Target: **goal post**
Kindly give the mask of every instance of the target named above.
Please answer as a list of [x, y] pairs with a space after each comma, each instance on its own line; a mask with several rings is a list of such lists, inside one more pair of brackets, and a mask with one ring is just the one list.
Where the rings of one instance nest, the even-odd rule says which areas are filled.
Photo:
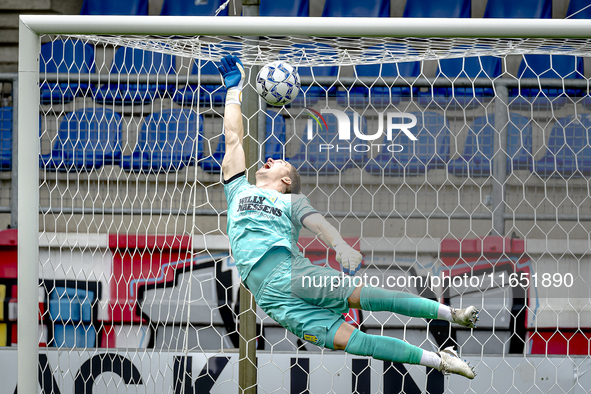
[[[236, 270], [229, 257], [225, 227], [225, 204], [220, 180], [223, 97], [220, 77], [203, 71], [226, 54], [238, 53], [251, 77], [258, 67], [278, 58], [315, 71], [301, 76], [301, 101], [289, 107], [269, 107], [255, 94], [253, 77], [246, 83], [250, 96], [243, 105], [251, 175], [268, 155], [299, 160], [304, 189], [314, 204], [364, 255], [364, 272], [383, 279], [390, 270], [400, 277], [449, 279], [448, 285], [391, 285], [459, 306], [472, 301], [484, 310], [485, 334], [437, 326], [437, 339], [429, 330], [431, 324], [371, 313], [347, 318], [372, 333], [404, 331], [404, 338], [426, 348], [451, 341], [484, 348], [494, 341], [503, 352], [500, 358], [484, 351], [474, 356], [487, 376], [501, 381], [506, 354], [537, 354], [525, 347], [551, 341], [552, 318], [591, 323], [585, 295], [591, 215], [587, 186], [591, 156], [587, 114], [588, 78], [565, 76], [542, 78], [510, 74], [449, 77], [439, 71], [441, 60], [496, 57], [505, 70], [517, 70], [513, 56], [545, 55], [589, 58], [591, 21], [512, 19], [312, 18], [21, 15], [19, 35], [18, 132], [18, 391], [27, 394], [38, 390], [40, 281], [49, 275], [53, 288], [42, 290], [45, 305], [79, 297], [80, 316], [86, 306], [106, 345], [122, 337], [122, 354], [147, 346], [153, 354], [170, 353], [145, 368], [151, 374], [166, 364], [163, 374], [141, 381], [154, 389], [185, 392], [197, 384], [236, 386], [233, 372], [223, 371], [241, 340], [255, 344], [254, 338], [242, 338], [235, 328]], [[350, 359], [328, 352], [300, 361], [307, 347], [257, 311], [258, 344], [272, 350], [257, 359], [257, 367], [269, 370], [265, 388], [290, 382], [292, 390], [310, 389], [312, 370], [324, 384], [346, 369], [376, 390], [396, 373], [417, 376], [416, 370]], [[59, 40], [88, 44], [105, 57], [88, 65], [98, 71], [39, 72], [42, 42]], [[108, 124], [101, 165], [86, 164], [98, 157], [96, 146], [84, 145], [82, 157], [66, 156], [73, 120]], [[413, 152], [376, 150], [367, 137], [385, 124], [384, 136], [404, 138], [402, 123], [391, 123], [398, 115], [416, 119], [420, 144], [401, 142], [398, 146]], [[89, 328], [82, 317], [55, 326], [73, 328], [76, 345], [71, 347], [50, 328], [56, 350], [69, 349], [76, 360], [101, 356], [101, 344], [88, 345], [88, 336], [78, 344], [79, 329]], [[156, 72], [109, 68], [119, 49], [158, 53]], [[331, 133], [341, 126], [334, 110], [348, 115], [355, 145], [338, 148], [342, 142], [307, 115], [310, 108], [324, 115]], [[334, 264], [333, 256], [308, 233], [299, 244], [316, 264]], [[58, 85], [65, 81], [76, 86], [76, 97], [40, 100], [41, 83]], [[394, 64], [397, 69], [410, 62], [421, 63], [415, 76], [382, 75], [382, 64]], [[535, 272], [557, 285], [542, 289], [512, 284]], [[160, 132], [173, 133], [175, 141], [153, 142], [159, 150], [172, 145], [170, 157], [142, 143]], [[277, 360], [273, 350], [292, 340], [292, 358]], [[467, 275], [480, 280], [480, 286], [454, 285], [451, 279]], [[220, 342], [218, 349], [190, 353], [207, 340]], [[546, 368], [547, 356], [526, 361], [527, 368]], [[127, 83], [119, 98], [110, 97], [110, 84]], [[173, 101], [180, 90], [193, 89], [194, 99]], [[378, 75], [363, 75], [356, 66], [378, 66]], [[547, 99], [548, 113], [538, 122], [539, 99]], [[562, 131], [576, 123], [574, 147]], [[440, 382], [433, 372], [421, 381], [427, 388]], [[568, 368], [581, 368], [584, 362], [568, 354]], [[97, 375], [80, 377], [72, 370], [72, 386]], [[567, 270], [574, 281], [574, 291], [565, 288]], [[554, 96], [543, 89], [579, 93]], [[140, 90], [155, 85], [148, 101]], [[580, 325], [567, 335], [586, 336]], [[325, 356], [335, 367], [317, 367]], [[172, 56], [179, 65], [162, 71]], [[506, 329], [497, 330], [495, 320], [508, 322]], [[137, 377], [123, 378], [126, 384], [139, 384]], [[195, 312], [210, 320], [194, 323]], [[205, 366], [197, 377], [197, 358]], [[465, 96], [457, 97], [455, 89], [464, 89]], [[65, 60], [52, 52], [58, 65]], [[335, 68], [334, 74], [317, 71]], [[119, 132], [126, 138], [110, 139]]]

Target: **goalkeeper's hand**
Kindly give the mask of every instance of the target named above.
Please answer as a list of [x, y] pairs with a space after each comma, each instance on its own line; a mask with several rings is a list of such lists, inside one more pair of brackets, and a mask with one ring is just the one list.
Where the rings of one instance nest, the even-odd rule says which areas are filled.
[[339, 241], [341, 242], [336, 243], [333, 247], [336, 253], [336, 259], [341, 265], [344, 273], [353, 276], [361, 267], [361, 263], [363, 257], [361, 253], [353, 248], [349, 245], [343, 240]]
[[227, 90], [226, 100], [226, 104], [241, 104], [241, 93], [245, 76], [243, 65], [238, 57], [231, 55], [227, 55], [221, 59], [221, 65], [218, 69], [224, 80], [224, 84]]

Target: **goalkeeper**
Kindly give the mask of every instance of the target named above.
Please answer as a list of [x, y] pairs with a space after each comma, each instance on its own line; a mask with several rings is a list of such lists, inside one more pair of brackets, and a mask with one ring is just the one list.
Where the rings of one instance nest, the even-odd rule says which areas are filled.
[[346, 274], [354, 275], [360, 267], [362, 255], [346, 243], [337, 230], [312, 207], [306, 197], [300, 194], [300, 176], [289, 162], [269, 158], [256, 173], [256, 185], [252, 185], [246, 180], [241, 107], [241, 94], [244, 78], [242, 62], [236, 56], [225, 56], [219, 68], [227, 90], [224, 119], [225, 144], [226, 150], [222, 165], [224, 190], [227, 200], [227, 229], [234, 259], [242, 279], [254, 296], [257, 303], [268, 315], [297, 336], [316, 345], [382, 360], [428, 366], [446, 373], [456, 373], [471, 379], [475, 376], [474, 370], [450, 347], [436, 353], [422, 349], [395, 338], [364, 333], [345, 322], [343, 314], [351, 308], [373, 311], [388, 311], [414, 317], [445, 320], [473, 328], [478, 318], [476, 307], [457, 310], [434, 301], [407, 293], [360, 285], [356, 287], [349, 281], [343, 280], [343, 285], [333, 288], [329, 279], [327, 287], [303, 286], [302, 277], [341, 278], [340, 273], [329, 267], [317, 267], [305, 258], [296, 245], [302, 225], [336, 251], [337, 259]]

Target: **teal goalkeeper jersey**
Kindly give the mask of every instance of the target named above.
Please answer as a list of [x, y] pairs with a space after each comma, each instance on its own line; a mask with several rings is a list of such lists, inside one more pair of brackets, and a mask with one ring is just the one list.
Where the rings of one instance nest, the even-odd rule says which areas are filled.
[[300, 254], [297, 242], [302, 225], [302, 220], [307, 216], [317, 212], [310, 204], [308, 198], [300, 194], [283, 194], [277, 191], [269, 189], [261, 189], [249, 183], [243, 172], [224, 182], [224, 189], [227, 201], [227, 229], [233, 256], [242, 279], [245, 280], [254, 264], [271, 248], [282, 246], [291, 250], [293, 255]]

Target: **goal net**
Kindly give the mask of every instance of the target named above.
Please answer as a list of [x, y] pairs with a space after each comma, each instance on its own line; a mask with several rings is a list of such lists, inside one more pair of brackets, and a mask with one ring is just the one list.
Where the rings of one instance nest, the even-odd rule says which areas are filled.
[[[331, 27], [313, 23], [308, 33], [293, 34], [297, 21], [285, 19], [286, 27], [272, 34], [264, 25], [247, 33], [212, 33], [211, 25], [223, 30], [227, 19], [219, 18], [200, 30], [201, 19], [127, 18], [129, 35], [118, 18], [75, 19], [77, 27], [27, 24], [42, 41], [35, 49], [38, 60], [23, 65], [39, 82], [19, 102], [19, 197], [37, 198], [37, 202], [19, 209], [19, 248], [36, 248], [33, 261], [18, 261], [39, 272], [34, 308], [38, 308], [39, 368], [27, 372], [45, 392], [195, 392], [238, 393], [239, 277], [231, 255], [226, 229], [226, 204], [221, 181], [225, 89], [215, 66], [224, 55], [235, 54], [243, 61], [247, 77], [243, 113], [252, 174], [268, 157], [289, 160], [302, 174], [302, 192], [364, 257], [360, 275], [366, 284], [415, 293], [459, 308], [473, 304], [482, 310], [477, 330], [383, 312], [349, 311], [346, 320], [367, 333], [390, 336], [433, 351], [453, 344], [479, 373], [473, 382], [419, 366], [393, 364], [319, 348], [292, 335], [257, 308], [256, 329], [258, 392], [450, 392], [483, 391], [490, 387], [499, 392], [588, 392], [591, 313], [589, 301], [591, 208], [589, 186], [591, 171], [591, 99], [588, 92], [589, 39], [577, 38], [577, 29], [557, 29], [538, 20], [530, 38], [510, 23], [471, 37], [442, 33], [424, 37], [385, 37], [380, 25], [362, 34], [337, 17]], [[290, 106], [270, 107], [254, 93], [254, 76], [260, 66], [279, 59], [296, 66], [303, 86]], [[339, 269], [333, 253], [309, 232], [302, 231], [299, 246], [312, 263]], [[17, 301], [16, 278], [0, 278], [7, 300]], [[16, 387], [16, 366], [5, 362], [0, 380]], [[14, 345], [21, 316], [8, 325]], [[418, 22], [407, 21], [410, 33], [418, 31]], [[13, 353], [0, 349], [0, 359], [7, 361]]]

